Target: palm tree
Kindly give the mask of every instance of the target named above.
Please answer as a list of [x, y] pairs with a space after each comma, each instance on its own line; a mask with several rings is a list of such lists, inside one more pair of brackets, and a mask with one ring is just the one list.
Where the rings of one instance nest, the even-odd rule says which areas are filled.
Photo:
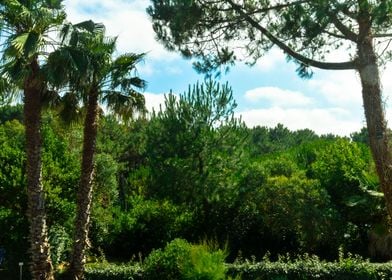
[[1, 74], [6, 76], [14, 82], [23, 92], [25, 132], [26, 136], [26, 152], [27, 156], [26, 169], [28, 205], [27, 215], [29, 220], [30, 253], [31, 257], [30, 269], [33, 279], [53, 279], [53, 271], [50, 256], [50, 250], [48, 241], [43, 187], [41, 181], [41, 136], [40, 129], [42, 102], [43, 97], [48, 93], [47, 86], [42, 70], [42, 64], [45, 60], [45, 56], [52, 45], [52, 41], [48, 35], [65, 20], [65, 15], [60, 0], [2, 0], [0, 4], [0, 25], [2, 41], [2, 55]]
[[88, 233], [92, 201], [94, 162], [99, 116], [101, 111], [100, 104], [104, 104], [107, 110], [126, 120], [130, 119], [136, 114], [145, 112], [144, 97], [135, 89], [143, 89], [146, 85], [145, 81], [136, 76], [136, 70], [135, 65], [143, 59], [144, 54], [124, 54], [113, 59], [116, 43], [116, 38], [105, 37], [105, 28], [101, 25], [88, 21], [72, 26], [66, 25], [63, 30], [63, 41], [65, 45], [52, 55], [52, 65], [60, 67], [51, 73], [60, 73], [59, 77], [64, 76], [58, 80], [68, 82], [69, 90], [63, 99], [73, 101], [63, 104], [63, 108], [69, 111], [69, 104], [75, 107], [75, 100], [81, 100], [86, 110], [84, 122], [84, 135], [82, 155], [81, 172], [79, 187], [77, 194], [77, 210], [75, 224], [74, 240], [70, 268], [73, 279], [82, 279], [83, 275], [85, 259], [85, 252], [88, 245]]

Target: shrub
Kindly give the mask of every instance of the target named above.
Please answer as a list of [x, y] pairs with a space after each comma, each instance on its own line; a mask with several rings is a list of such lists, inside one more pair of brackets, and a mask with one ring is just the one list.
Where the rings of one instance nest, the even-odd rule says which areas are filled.
[[70, 252], [71, 243], [71, 239], [69, 235], [64, 227], [57, 225], [55, 225], [50, 228], [49, 233], [49, 241], [51, 245], [51, 259], [53, 263], [53, 265], [58, 266], [61, 262], [65, 261], [68, 256], [69, 250]]
[[157, 280], [164, 279], [182, 279], [181, 274], [180, 268], [180, 264], [183, 263], [186, 258], [189, 257], [190, 245], [184, 240], [180, 239], [176, 239], [170, 243], [163, 249], [154, 250], [147, 258], [144, 265], [145, 271], [145, 277], [152, 280], [157, 279]]
[[224, 263], [225, 252], [221, 250], [213, 250], [206, 243], [199, 245], [190, 245], [187, 241], [180, 239], [175, 239], [162, 250], [161, 249], [153, 251], [148, 257], [145, 262], [144, 269], [145, 267], [145, 279], [154, 280], [174, 279], [183, 280], [221, 280], [226, 279], [226, 267]]
[[227, 270], [226, 266], [224, 263], [225, 256], [225, 252], [221, 250], [212, 251], [208, 244], [205, 243], [200, 245], [192, 245], [190, 248], [190, 258], [185, 259], [181, 268], [186, 279], [193, 280], [200, 280], [205, 279], [216, 280], [225, 279], [226, 270]]
[[87, 264], [85, 272], [85, 279], [88, 280], [139, 280], [143, 279], [142, 274], [142, 269], [140, 265], [136, 264], [130, 264], [126, 265], [124, 264], [120, 265], [107, 263], [96, 263], [92, 264]]

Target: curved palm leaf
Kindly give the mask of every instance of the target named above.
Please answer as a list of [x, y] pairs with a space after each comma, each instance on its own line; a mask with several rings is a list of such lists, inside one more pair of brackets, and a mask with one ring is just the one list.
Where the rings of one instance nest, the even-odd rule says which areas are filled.
[[60, 114], [62, 120], [67, 124], [69, 124], [75, 122], [80, 121], [82, 117], [82, 111], [83, 111], [81, 107], [80, 98], [75, 92], [68, 92], [62, 97], [61, 101]]
[[102, 101], [105, 105], [106, 103], [108, 108], [110, 112], [115, 112], [115, 114], [123, 120], [126, 121], [133, 119], [137, 114], [146, 114], [145, 104], [145, 100], [143, 95], [137, 92], [132, 90], [127, 93], [111, 90], [113, 91], [103, 91], [104, 95]]
[[0, 76], [0, 105], [2, 106], [10, 103], [20, 98], [21, 93], [18, 87], [17, 88], [13, 82], [6, 76]]

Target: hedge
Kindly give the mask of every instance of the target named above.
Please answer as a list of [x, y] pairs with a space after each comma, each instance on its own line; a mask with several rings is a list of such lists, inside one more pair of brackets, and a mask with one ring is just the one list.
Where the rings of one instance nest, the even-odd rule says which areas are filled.
[[315, 259], [302, 259], [286, 262], [281, 260], [276, 262], [267, 261], [256, 263], [245, 263], [228, 265], [228, 275], [241, 276], [242, 280], [302, 280], [308, 279], [327, 280], [377, 280], [392, 279], [392, 263], [372, 263], [365, 261], [361, 261], [353, 259], [347, 259], [337, 262], [326, 262]]
[[118, 265], [120, 264], [104, 263], [95, 263], [86, 265], [85, 276], [85, 280], [143, 280], [143, 270], [139, 264], [124, 264]]
[[[317, 257], [307, 257], [293, 260], [282, 258], [275, 262], [264, 260], [261, 262], [244, 262], [232, 264], [227, 264], [227, 275], [233, 277], [239, 277], [243, 280], [306, 280], [304, 279], [331, 280], [337, 279], [342, 280], [381, 280], [392, 279], [392, 262], [386, 263], [373, 263], [355, 258], [348, 258], [333, 262], [320, 261]], [[143, 269], [142, 265], [138, 264], [119, 265], [106, 263], [87, 264], [86, 271], [86, 280], [149, 280]], [[170, 280], [163, 278], [161, 280]], [[209, 278], [202, 278], [206, 280]]]

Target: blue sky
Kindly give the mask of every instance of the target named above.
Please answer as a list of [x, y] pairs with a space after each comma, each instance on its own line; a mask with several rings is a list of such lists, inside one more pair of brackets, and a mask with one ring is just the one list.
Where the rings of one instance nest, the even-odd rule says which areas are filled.
[[[295, 72], [295, 65], [288, 63], [282, 53], [276, 49], [272, 49], [268, 54], [257, 62], [255, 66], [249, 67], [240, 63], [233, 67], [228, 74], [222, 76], [222, 82], [228, 81], [233, 89], [235, 98], [238, 104], [236, 114], [241, 115], [246, 124], [250, 127], [257, 125], [266, 126], [274, 126], [279, 122], [293, 130], [307, 128], [311, 129], [320, 134], [331, 133], [342, 135], [348, 135], [364, 126], [364, 118], [359, 80], [354, 71], [326, 71], [316, 70], [312, 79], [308, 80], [300, 79]], [[192, 68], [191, 62], [183, 59], [177, 53], [169, 53], [155, 40], [151, 24], [145, 10], [149, 4], [149, 0], [65, 0], [65, 5], [69, 20], [76, 23], [88, 19], [104, 23], [107, 29], [108, 35], [118, 36], [118, 52], [147, 52], [147, 59], [138, 67], [139, 75], [149, 83], [145, 93], [147, 108], [158, 107], [163, 100], [163, 95], [171, 90], [175, 93], [181, 93], [188, 89], [188, 85], [203, 80], [203, 76], [197, 75]], [[388, 108], [392, 87], [392, 68], [388, 65], [382, 72], [382, 78], [385, 102], [387, 110], [387, 119], [392, 122], [392, 113]], [[332, 60], [337, 60], [346, 54], [336, 53]]]

